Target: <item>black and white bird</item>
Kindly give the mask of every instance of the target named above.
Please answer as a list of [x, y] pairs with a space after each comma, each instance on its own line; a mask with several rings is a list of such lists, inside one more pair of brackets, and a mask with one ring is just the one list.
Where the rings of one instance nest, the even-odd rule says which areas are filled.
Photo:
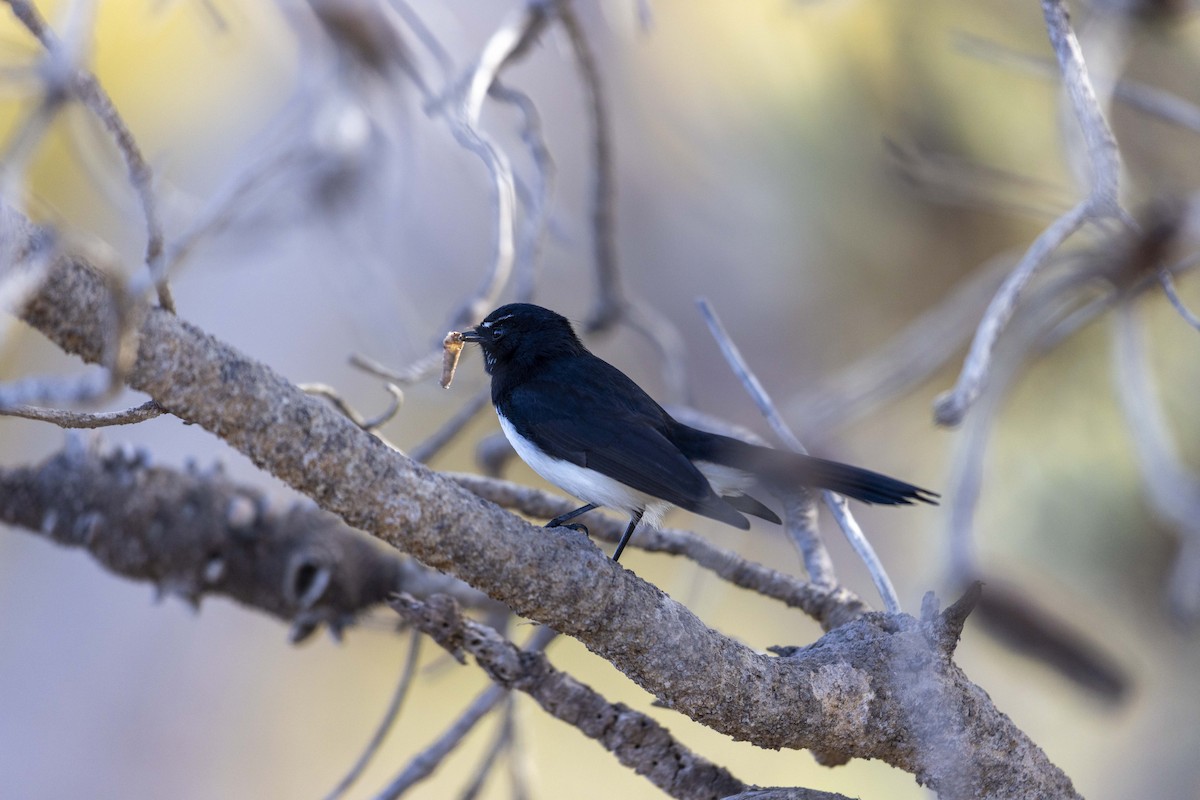
[[479, 344], [491, 383], [491, 397], [502, 429], [518, 455], [543, 478], [587, 504], [548, 522], [547, 527], [566, 526], [571, 519], [600, 506], [619, 509], [631, 517], [612, 558], [616, 562], [640, 521], [656, 525], [672, 505], [747, 530], [747, 513], [779, 524], [779, 516], [745, 492], [757, 482], [827, 489], [867, 503], [906, 505], [918, 501], [936, 505], [937, 494], [881, 474], [845, 464], [750, 444], [733, 438], [699, 430], [678, 422], [629, 377], [585, 348], [564, 316], [534, 304], [514, 303], [497, 308], [476, 327], [463, 332], [463, 341]]

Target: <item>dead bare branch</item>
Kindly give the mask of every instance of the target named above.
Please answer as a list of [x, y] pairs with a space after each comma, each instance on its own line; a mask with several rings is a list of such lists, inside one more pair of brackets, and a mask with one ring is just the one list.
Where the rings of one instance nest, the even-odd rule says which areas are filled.
[[1088, 195], [1055, 221], [1038, 236], [992, 300], [978, 328], [969, 353], [954, 387], [937, 398], [934, 409], [936, 423], [947, 426], [957, 426], [978, 397], [990, 371], [993, 351], [1013, 315], [1023, 290], [1052, 254], [1085, 224], [1123, 216], [1119, 195], [1120, 157], [1118, 146], [1098, 101], [1077, 39], [1071, 27], [1065, 0], [1042, 0], [1043, 13], [1051, 45], [1055, 53], [1072, 110], [1084, 137], [1090, 170]]
[[[827, 764], [853, 758], [878, 758], [909, 772], [947, 798], [1029, 795], [1077, 797], [1069, 779], [941, 653], [935, 658], [921, 624], [903, 615], [869, 615], [830, 631], [820, 643], [787, 658], [770, 658], [710, 629], [686, 609], [611, 560], [572, 531], [535, 528], [394, 451], [261, 364], [160, 309], [149, 309], [139, 322], [137, 357], [126, 379], [182, 419], [210, 430], [262, 467], [345, 520], [506, 603], [514, 611], [577, 638], [663, 702], [714, 730], [767, 747], [810, 748]], [[62, 347], [91, 361], [101, 357], [107, 286], [92, 266], [68, 257], [51, 267], [51, 276], [19, 315]], [[899, 730], [913, 731], [913, 738], [897, 739]], [[1003, 753], [989, 743], [1007, 741]]]

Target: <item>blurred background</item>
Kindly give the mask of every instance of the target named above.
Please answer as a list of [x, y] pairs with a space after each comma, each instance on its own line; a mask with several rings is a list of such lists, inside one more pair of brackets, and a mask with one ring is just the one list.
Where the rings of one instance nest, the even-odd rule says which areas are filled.
[[[1080, 191], [1069, 119], [1044, 68], [1052, 57], [1038, 5], [1004, 2], [626, 0], [577, 5], [605, 89], [615, 163], [615, 247], [625, 291], [681, 334], [687, 398], [668, 385], [658, 349], [626, 325], [591, 344], [656, 395], [768, 433], [695, 312], [694, 298], [708, 296], [791, 423], [819, 452], [940, 490], [950, 485], [962, 433], [933, 425], [932, 399], [953, 383], [983, 302], [975, 299], [954, 337], [918, 342], [918, 349], [957, 346], [945, 366], [861, 416], [827, 412], [841, 375], [982, 274], [1002, 272]], [[388, 404], [380, 382], [347, 364], [352, 352], [401, 368], [429, 352], [491, 267], [496, 239], [492, 180], [479, 158], [458, 144], [431, 100], [461, 77], [519, 2], [412, 2], [450, 63], [443, 66], [408, 26], [333, 29], [305, 3], [114, 0], [37, 5], [112, 96], [154, 170], [169, 244], [202, 230], [171, 274], [180, 315], [299, 382], [327, 382], [368, 415]], [[103, 572], [89, 557], [18, 530], [0, 529], [0, 796], [15, 798], [321, 798], [358, 757], [398, 680], [408, 640], [385, 614], [351, 630], [341, 645], [323, 637], [293, 648], [281, 623], [216, 599], [199, 611]], [[967, 536], [979, 570], [1085, 636], [1128, 682], [1119, 697], [1083, 687], [968, 623], [957, 662], [1090, 798], [1200, 797], [1200, 638], [1166, 591], [1179, 543], [1149, 510], [1114, 387], [1110, 321], [1104, 315], [1022, 368], [990, 426], [979, 507]], [[546, 236], [533, 267], [538, 301], [582, 322], [596, 298], [589, 201], [593, 177], [587, 104], [566, 36], [556, 25], [503, 78], [536, 102], [556, 168]], [[68, 106], [33, 150], [3, 165], [6, 190], [35, 218], [131, 270], [141, 263], [146, 229], [120, 160], [93, 117]], [[925, 798], [911, 776], [870, 761], [823, 769], [807, 753], [758, 751], [651, 706], [652, 698], [574, 642], [556, 641], [549, 657], [610, 698], [656, 714], [686, 744], [750, 784], [803, 786], [865, 797]], [[1077, 9], [1085, 47], [1096, 41], [1096, 66], [1197, 102], [1198, 21], [1171, 3]], [[510, 772], [526, 776], [530, 797], [660, 797], [659, 792], [578, 733], [517, 698], [521, 757], [487, 782], [484, 798], [517, 797]], [[710, 625], [757, 648], [811, 642], [821, 631], [802, 614], [728, 586], [689, 563], [632, 550], [622, 562], [690, 607]], [[946, 508], [856, 509], [909, 611], [927, 590], [956, 597]], [[350, 797], [370, 797], [485, 686], [485, 676], [425, 647], [420, 680], [383, 750]], [[1188, 197], [1200, 178], [1195, 133], [1119, 103], [1112, 118], [1125, 160], [1125, 204], [1134, 211], [1160, 196]], [[1175, 445], [1193, 465], [1200, 459], [1200, 339], [1154, 291], [1139, 304]], [[167, 417], [102, 433], [106, 441], [144, 446], [158, 464], [217, 463], [287, 506], [297, 498], [206, 432]], [[39, 46], [0, 6], [0, 141], [9, 143], [40, 100]], [[486, 384], [477, 355], [468, 352], [449, 393], [429, 381], [408, 389], [403, 410], [381, 433], [402, 449], [416, 446]], [[742, 532], [681, 513], [670, 518], [751, 559], [802, 575], [797, 553], [773, 525]], [[0, 380], [83, 368], [8, 316], [0, 340]], [[62, 447], [65, 434], [47, 425], [0, 417], [0, 465], [33, 464]], [[490, 719], [411, 797], [458, 797], [495, 733]], [[538, 176], [513, 108], [488, 101], [480, 124], [509, 155], [526, 192]], [[498, 429], [487, 410], [432, 465], [472, 471], [475, 443]], [[877, 607], [879, 597], [834, 527], [825, 525], [839, 578]], [[1182, 276], [1179, 292], [1196, 309], [1200, 284]], [[524, 465], [510, 464], [508, 478], [537, 482]]]

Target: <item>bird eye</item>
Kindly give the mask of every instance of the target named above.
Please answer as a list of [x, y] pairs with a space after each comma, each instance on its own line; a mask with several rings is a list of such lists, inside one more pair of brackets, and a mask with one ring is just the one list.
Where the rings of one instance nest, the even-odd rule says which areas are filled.
[[505, 332], [503, 328], [497, 326], [490, 329], [492, 341], [496, 341], [500, 339], [504, 336]]

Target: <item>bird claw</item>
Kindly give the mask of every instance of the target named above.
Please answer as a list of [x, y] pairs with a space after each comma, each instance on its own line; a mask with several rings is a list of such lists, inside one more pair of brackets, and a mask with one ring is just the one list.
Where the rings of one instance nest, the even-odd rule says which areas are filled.
[[574, 531], [581, 532], [586, 535], [590, 535], [588, 529], [583, 523], [568, 523], [570, 522], [557, 523], [553, 520], [544, 526], [550, 528], [565, 528]]

